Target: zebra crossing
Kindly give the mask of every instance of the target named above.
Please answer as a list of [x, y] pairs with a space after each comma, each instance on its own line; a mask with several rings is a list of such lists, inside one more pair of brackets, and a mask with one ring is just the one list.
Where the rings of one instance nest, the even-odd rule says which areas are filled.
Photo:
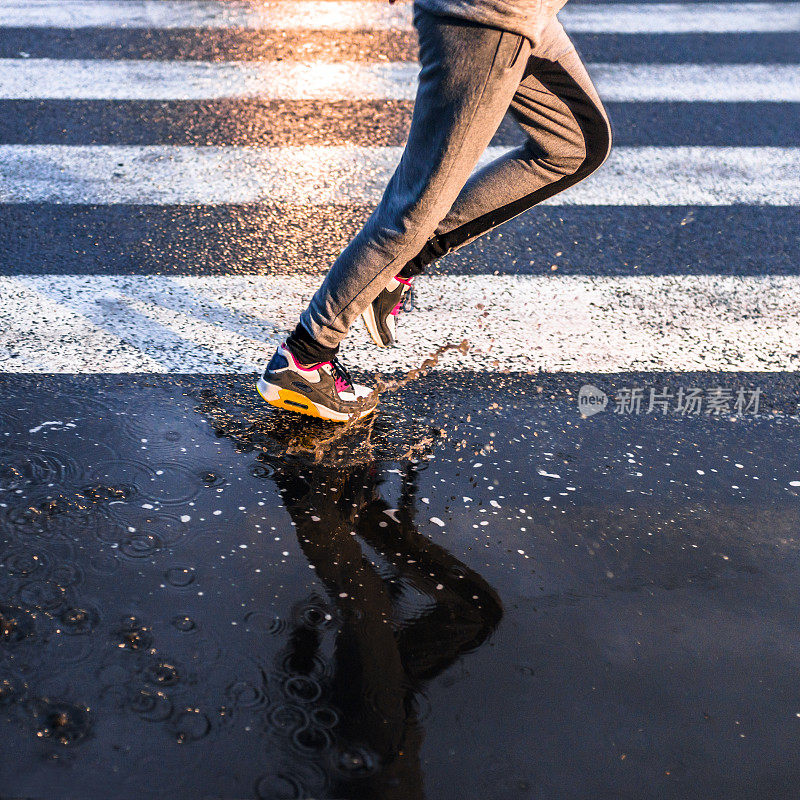
[[[58, 27], [70, 29], [93, 27], [162, 29], [253, 29], [349, 31], [366, 29], [381, 30], [412, 30], [408, 4], [383, 2], [379, 0], [276, 0], [254, 3], [237, 0], [65, 0], [33, 0], [23, 3], [18, 0], [3, 0], [0, 4], [0, 16], [5, 27]], [[800, 2], [759, 2], [686, 4], [682, 3], [611, 3], [568, 4], [558, 16], [571, 32], [659, 34], [693, 32], [716, 33], [800, 31]]]
[[[335, 102], [351, 99], [356, 86], [359, 100], [414, 100], [417, 66], [410, 63], [361, 64], [357, 63], [208, 62], [110, 61], [39, 59], [0, 59], [0, 99], [131, 100], [205, 100], [252, 97], [271, 100]], [[589, 63], [588, 67], [598, 90], [607, 102], [800, 102], [800, 67], [793, 65], [658, 65]]]
[[[404, 318], [402, 333], [410, 347], [363, 350], [372, 368], [383, 371], [410, 370], [445, 341], [468, 339], [471, 350], [449, 354], [446, 367], [467, 370], [528, 372], [533, 364], [549, 372], [703, 371], [735, 369], [747, 372], [800, 370], [800, 327], [793, 323], [800, 315], [800, 277], [651, 276], [637, 279], [485, 275], [460, 277], [458, 295], [452, 291], [453, 278], [434, 276], [420, 283], [417, 301], [422, 308]], [[296, 322], [296, 314], [318, 279], [306, 277], [220, 276], [30, 276], [0, 278], [0, 322], [9, 341], [0, 365], [28, 372], [191, 372], [213, 374], [248, 372], [264, 358], [264, 341], [278, 341]], [[512, 326], [522, 333], [508, 335]]]
[[[412, 6], [357, 0], [280, 0], [264, 3], [212, 0], [62, 0], [0, 0], [0, 317], [3, 321], [0, 372], [252, 372], [293, 322], [338, 251], [375, 205], [400, 156], [418, 69], [408, 48]], [[474, 347], [442, 362], [443, 369], [589, 372], [798, 370], [800, 278], [797, 273], [800, 157], [795, 124], [800, 120], [800, 63], [774, 62], [768, 45], [776, 35], [800, 43], [800, 3], [570, 3], [560, 16], [568, 31], [590, 37], [613, 36], [619, 58], [588, 63], [612, 119], [637, 120], [633, 133], [623, 128], [609, 161], [592, 177], [442, 262], [438, 273], [421, 281], [418, 310], [403, 319], [403, 347], [377, 354], [358, 328], [346, 343], [350, 361], [363, 369], [409, 369], [443, 341], [469, 339]], [[280, 37], [289, 57], [249, 56], [246, 44], [233, 59], [234, 41], [249, 34]], [[227, 36], [220, 57], [185, 58], [180, 43], [188, 30], [197, 38]], [[645, 57], [685, 35], [698, 35], [697, 62]], [[714, 63], [716, 44], [742, 35], [756, 47], [749, 60]], [[520, 137], [505, 123], [482, 160], [491, 160]], [[103, 52], [108, 33], [133, 44], [120, 56]], [[197, 110], [210, 113], [186, 142]], [[358, 36], [357, 58], [324, 55], [346, 51]], [[672, 141], [682, 119], [688, 120], [682, 145]], [[64, 56], [55, 45], [66, 36], [71, 42]], [[159, 35], [148, 48], [138, 34]], [[306, 127], [318, 138], [304, 141]]]
[[[160, 146], [11, 146], [0, 146], [0, 202], [123, 204], [156, 202], [166, 204], [234, 204], [282, 201], [298, 205], [358, 203], [375, 205], [401, 156], [402, 147], [302, 146], [269, 148]], [[641, 147], [616, 149], [599, 174], [546, 201], [546, 205], [727, 205], [747, 203], [781, 206], [800, 206], [800, 149], [776, 148]], [[479, 162], [479, 166], [502, 154], [502, 148], [489, 147]]]

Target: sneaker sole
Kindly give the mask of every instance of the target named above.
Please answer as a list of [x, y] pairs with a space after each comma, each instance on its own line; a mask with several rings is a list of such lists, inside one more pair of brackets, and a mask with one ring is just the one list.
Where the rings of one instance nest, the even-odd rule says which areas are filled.
[[[351, 415], [336, 411], [314, 402], [298, 392], [276, 386], [259, 378], [256, 387], [259, 394], [263, 400], [274, 407], [299, 414], [336, 422], [347, 422], [351, 420]], [[375, 407], [360, 412], [359, 419], [366, 417], [375, 411]]]
[[376, 346], [381, 347], [387, 347], [391, 344], [383, 341], [378, 328], [372, 305], [371, 303], [361, 315], [370, 336]]

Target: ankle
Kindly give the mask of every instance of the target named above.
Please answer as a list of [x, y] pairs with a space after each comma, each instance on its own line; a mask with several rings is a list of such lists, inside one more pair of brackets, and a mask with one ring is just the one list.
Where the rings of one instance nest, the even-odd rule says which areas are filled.
[[339, 347], [333, 348], [327, 347], [319, 343], [306, 329], [303, 324], [299, 323], [291, 334], [286, 339], [285, 346], [299, 365], [310, 367], [330, 361], [336, 354]]
[[284, 342], [282, 346], [289, 354], [295, 366], [304, 370], [310, 370], [319, 366], [323, 362], [315, 361], [307, 361], [300, 358], [288, 343]]

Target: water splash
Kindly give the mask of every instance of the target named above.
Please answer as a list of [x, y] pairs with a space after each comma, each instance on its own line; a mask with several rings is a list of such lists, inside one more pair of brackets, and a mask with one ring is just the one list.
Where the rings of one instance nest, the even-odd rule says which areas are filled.
[[190, 585], [195, 579], [195, 571], [193, 567], [176, 566], [168, 569], [165, 574], [165, 578], [168, 584], [174, 587], [182, 588]]
[[146, 721], [155, 722], [161, 722], [167, 720], [171, 715], [173, 711], [172, 701], [165, 692], [146, 689], [138, 689], [128, 700], [128, 708]]
[[[254, 406], [250, 394], [242, 395], [232, 389], [225, 379], [217, 379], [218, 388], [205, 388], [197, 392], [197, 413], [203, 415], [218, 437], [228, 439], [239, 453], [256, 452], [256, 462], [250, 468], [252, 476], [269, 478], [283, 465], [287, 457], [297, 456], [305, 463], [339, 464], [343, 466], [376, 461], [399, 461], [424, 457], [444, 434], [443, 430], [432, 425], [419, 414], [396, 416], [378, 414], [359, 420], [355, 410], [348, 422], [336, 424], [292, 414], [264, 414], [262, 406]], [[392, 394], [426, 374], [437, 365], [443, 355], [453, 349], [465, 354], [471, 345], [466, 340], [441, 346], [424, 359], [421, 364], [398, 378], [387, 380], [377, 373], [373, 394]]]
[[190, 633], [197, 630], [197, 623], [192, 618], [187, 615], [180, 615], [173, 618], [172, 623], [173, 627], [179, 631], [185, 633]]
[[140, 620], [133, 616], [123, 618], [121, 625], [114, 633], [115, 642], [120, 649], [135, 651], [146, 651], [153, 645], [153, 638], [150, 627], [143, 624]]
[[63, 630], [70, 635], [81, 635], [89, 633], [96, 627], [100, 619], [99, 613], [94, 608], [88, 608], [68, 607], [62, 611], [59, 618]]
[[[374, 396], [393, 393], [425, 375], [438, 364], [442, 356], [449, 351], [456, 350], [465, 355], [470, 350], [470, 343], [466, 339], [457, 344], [449, 343], [441, 346], [435, 351], [427, 356], [419, 366], [411, 369], [398, 379], [384, 380], [381, 374], [374, 375], [376, 385], [371, 393], [356, 404], [347, 422], [328, 437], [317, 440], [312, 450], [300, 444], [291, 445], [286, 454], [311, 453], [314, 463], [320, 463], [332, 447], [343, 439], [357, 426], [366, 428], [366, 435], [359, 446], [369, 456], [374, 457], [371, 440], [376, 418], [374, 414], [365, 420], [360, 417], [361, 413], [369, 404]], [[412, 457], [416, 452], [421, 452], [433, 442], [433, 438], [423, 438], [420, 442], [411, 444], [402, 458]]]

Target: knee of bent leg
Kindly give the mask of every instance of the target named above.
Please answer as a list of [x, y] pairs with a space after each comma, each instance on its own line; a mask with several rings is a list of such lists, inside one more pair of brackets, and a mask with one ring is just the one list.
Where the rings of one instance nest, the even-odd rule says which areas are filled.
[[541, 168], [552, 174], [554, 178], [566, 178], [576, 173], [586, 161], [587, 153], [585, 142], [580, 130], [576, 128], [567, 135], [560, 136], [557, 141], [544, 143], [530, 138], [526, 144], [526, 157], [531, 165]]
[[600, 108], [592, 107], [591, 113], [577, 114], [555, 140], [548, 142], [529, 140], [528, 145], [531, 152], [531, 161], [537, 163], [562, 178], [574, 177], [581, 179], [592, 173], [606, 160], [611, 148], [611, 128], [608, 119]]
[[610, 153], [612, 144], [612, 131], [610, 122], [604, 111], [598, 108], [595, 114], [581, 126], [584, 142], [584, 158], [579, 170], [584, 177], [592, 173], [604, 163]]

